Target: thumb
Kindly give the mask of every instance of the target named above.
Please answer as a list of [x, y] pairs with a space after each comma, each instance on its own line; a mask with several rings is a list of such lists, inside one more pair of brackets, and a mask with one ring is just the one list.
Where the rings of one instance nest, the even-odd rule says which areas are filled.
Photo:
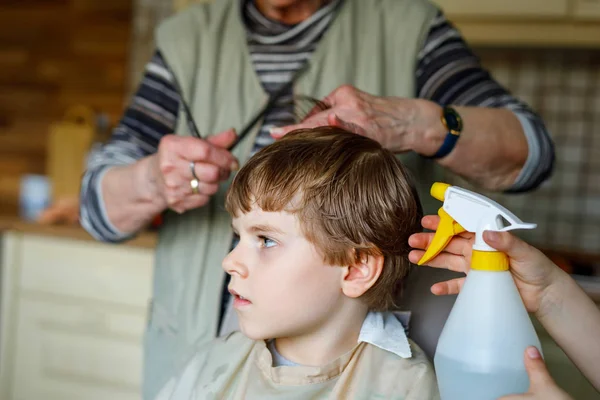
[[536, 347], [530, 346], [525, 351], [525, 365], [530, 381], [529, 393], [540, 393], [545, 390], [556, 385], [549, 373], [547, 368], [538, 349]]
[[232, 128], [209, 137], [206, 140], [210, 143], [216, 146], [227, 149], [236, 141], [237, 135], [236, 130]]
[[507, 254], [512, 259], [515, 261], [520, 262], [530, 261], [534, 256], [536, 250], [530, 246], [530, 245], [508, 232], [484, 231], [483, 236], [486, 243], [497, 250]]

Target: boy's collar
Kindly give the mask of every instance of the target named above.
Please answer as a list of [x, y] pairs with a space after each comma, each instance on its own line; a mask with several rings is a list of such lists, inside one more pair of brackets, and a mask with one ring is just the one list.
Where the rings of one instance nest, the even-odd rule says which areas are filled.
[[358, 342], [364, 342], [368, 343], [395, 354], [403, 358], [410, 358], [412, 354], [406, 331], [405, 325], [408, 326], [408, 320], [410, 317], [410, 312], [369, 312], [364, 321], [359, 335]]

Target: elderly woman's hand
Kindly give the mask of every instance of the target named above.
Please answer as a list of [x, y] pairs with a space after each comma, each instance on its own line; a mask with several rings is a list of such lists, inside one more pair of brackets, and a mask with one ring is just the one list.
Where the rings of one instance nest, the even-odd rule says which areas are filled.
[[438, 150], [444, 139], [446, 132], [441, 120], [442, 110], [440, 106], [428, 100], [393, 97], [380, 97], [371, 95], [352, 86], [344, 85], [335, 90], [322, 101], [328, 108], [323, 111], [311, 114], [301, 123], [271, 130], [271, 135], [277, 139], [294, 130], [328, 125], [337, 126], [355, 133], [370, 137], [378, 142], [391, 151], [398, 153], [411, 150], [424, 155], [432, 155]]
[[[164, 208], [170, 208], [179, 213], [205, 205], [218, 190], [219, 182], [228, 179], [231, 171], [238, 168], [238, 163], [234, 156], [227, 150], [228, 146], [236, 140], [236, 134], [234, 130], [228, 130], [212, 136], [205, 140], [192, 137], [186, 137], [174, 135], [167, 135], [162, 138], [159, 144], [157, 153], [151, 156], [146, 178], [141, 180], [145, 184], [142, 190], [152, 194], [146, 197], [152, 198]], [[196, 193], [192, 188], [191, 182], [194, 178], [191, 168], [192, 162], [198, 182]]]
[[529, 392], [522, 394], [505, 396], [497, 400], [572, 400], [572, 398], [559, 387], [556, 384], [550, 375], [538, 350], [534, 347], [528, 347], [525, 352], [525, 366], [530, 379], [530, 383]]

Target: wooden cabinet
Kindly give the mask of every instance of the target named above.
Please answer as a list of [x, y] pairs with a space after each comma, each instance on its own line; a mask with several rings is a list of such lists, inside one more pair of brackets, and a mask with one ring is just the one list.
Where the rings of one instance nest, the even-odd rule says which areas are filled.
[[457, 20], [477, 19], [478, 18], [492, 20], [516, 20], [543, 21], [549, 19], [562, 20], [563, 22], [585, 20], [600, 20], [600, 0], [506, 0], [502, 1], [458, 0], [431, 0], [436, 4], [441, 7], [448, 16]]
[[466, 0], [432, 0], [443, 9], [446, 15], [457, 27], [469, 43], [474, 46], [529, 47], [590, 48], [600, 48], [600, 0], [498, 0], [488, 1]]
[[2, 307], [0, 361], [0, 399], [7, 400], [45, 399], [50, 400], [84, 399], [89, 400], [136, 400], [140, 398], [142, 358], [142, 339], [146, 321], [147, 305], [150, 297], [153, 250], [149, 249], [110, 245], [81, 240], [13, 232], [3, 234], [2, 259]]
[[470, 0], [432, 0], [437, 4], [450, 16], [455, 17], [518, 18], [550, 18], [563, 17], [567, 15], [569, 6], [569, 0], [514, 0], [492, 1]]
[[600, 0], [573, 0], [573, 14], [576, 19], [581, 20], [593, 20], [600, 21]]

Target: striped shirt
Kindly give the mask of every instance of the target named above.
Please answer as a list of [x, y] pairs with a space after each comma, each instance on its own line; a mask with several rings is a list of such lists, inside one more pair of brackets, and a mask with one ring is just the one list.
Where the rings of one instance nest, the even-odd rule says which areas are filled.
[[[427, 38], [418, 55], [416, 74], [416, 97], [427, 99], [443, 105], [457, 105], [507, 108], [514, 112], [521, 123], [529, 146], [528, 158], [519, 176], [509, 191], [520, 192], [534, 189], [548, 177], [553, 167], [554, 155], [552, 142], [540, 118], [525, 104], [514, 97], [490, 76], [456, 30], [440, 11], [431, 22]], [[131, 164], [144, 157], [155, 153], [162, 137], [173, 132], [176, 126], [180, 100], [165, 62], [158, 53], [148, 63], [139, 87], [108, 143], [89, 155], [87, 170], [82, 180], [81, 197], [81, 224], [94, 238], [109, 242], [119, 242], [132, 236], [116, 229], [106, 216], [100, 183], [105, 173], [112, 166]], [[243, 4], [243, 21], [247, 34], [247, 42], [255, 70], [265, 91], [271, 94], [290, 82], [311, 56], [344, 0], [332, 0], [306, 20], [296, 25], [287, 25], [268, 19], [260, 13], [252, 0], [241, 0]], [[292, 87], [266, 116], [253, 148], [254, 152], [274, 141], [269, 134], [270, 127], [287, 125], [296, 122], [291, 103]]]

